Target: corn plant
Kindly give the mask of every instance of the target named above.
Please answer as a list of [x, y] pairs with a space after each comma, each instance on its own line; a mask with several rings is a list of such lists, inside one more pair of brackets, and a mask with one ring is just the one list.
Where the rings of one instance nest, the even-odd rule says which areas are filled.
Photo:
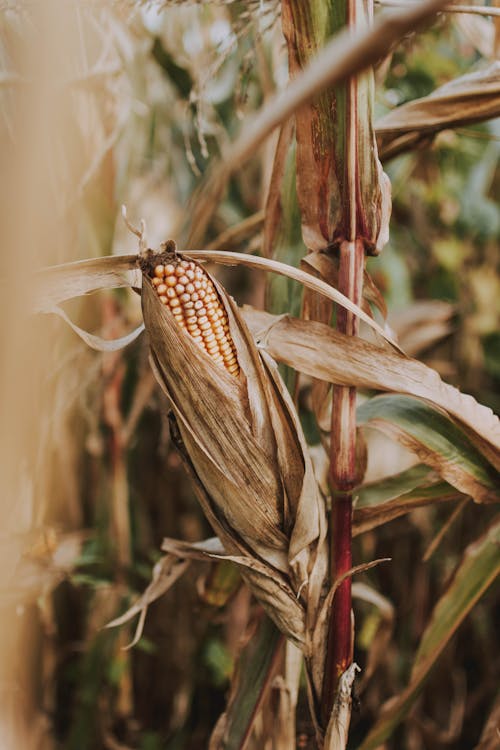
[[[499, 114], [496, 7], [450, 6], [435, 0], [397, 9], [363, 0], [228, 3], [183, 7], [181, 3], [88, 4], [48, 0], [43, 8], [7, 3], [2, 12], [2, 125], [6, 147], [2, 205], [5, 248], [2, 382], [5, 402], [1, 450], [5, 488], [1, 627], [5, 649], [0, 735], [2, 747], [136, 748], [341, 748], [494, 746], [499, 713], [494, 654], [481, 665], [479, 680], [467, 665], [496, 640], [491, 613], [500, 566], [499, 477], [500, 424], [495, 414], [497, 292], [492, 259], [500, 221], [492, 196], [498, 179], [495, 119]], [[435, 276], [446, 289], [463, 284], [456, 305], [430, 299]], [[405, 289], [410, 271], [424, 300], [391, 318], [388, 308], [412, 301]]]

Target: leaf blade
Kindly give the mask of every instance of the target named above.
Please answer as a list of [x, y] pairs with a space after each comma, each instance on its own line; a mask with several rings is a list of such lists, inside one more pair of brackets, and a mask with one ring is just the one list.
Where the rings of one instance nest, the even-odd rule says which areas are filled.
[[358, 424], [370, 424], [417, 453], [421, 461], [435, 469], [444, 479], [465, 494], [469, 494], [478, 502], [494, 502], [499, 500], [498, 490], [500, 477], [497, 473], [471, 441], [466, 433], [445, 413], [422, 401], [397, 394], [374, 397], [358, 407]]
[[387, 701], [382, 708], [379, 719], [360, 745], [359, 750], [375, 750], [390, 736], [394, 728], [404, 719], [420, 692], [426, 679], [439, 656], [456, 630], [479, 599], [500, 573], [500, 517], [497, 517], [486, 533], [467, 548], [450, 586], [437, 603], [430, 621], [422, 638], [409, 685], [400, 695]]

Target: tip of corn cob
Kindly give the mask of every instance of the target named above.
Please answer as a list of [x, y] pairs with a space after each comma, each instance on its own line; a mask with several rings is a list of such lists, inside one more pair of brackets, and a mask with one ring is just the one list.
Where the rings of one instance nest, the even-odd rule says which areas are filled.
[[161, 303], [168, 308], [180, 328], [188, 334], [196, 344], [200, 346], [213, 361], [222, 366], [231, 374], [236, 376], [240, 373], [235, 346], [230, 333], [227, 312], [212, 281], [201, 265], [177, 255], [174, 243], [166, 243], [166, 252], [149, 258], [146, 271]]

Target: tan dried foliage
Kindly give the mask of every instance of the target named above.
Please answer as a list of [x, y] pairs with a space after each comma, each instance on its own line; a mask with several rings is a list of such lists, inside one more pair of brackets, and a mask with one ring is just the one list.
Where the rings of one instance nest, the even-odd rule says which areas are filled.
[[414, 100], [394, 109], [375, 123], [381, 158], [388, 159], [429, 141], [435, 133], [445, 129], [483, 121], [500, 116], [500, 62], [496, 61], [484, 69], [464, 75], [441, 86], [428, 96]]
[[424, 399], [444, 409], [471, 430], [490, 447], [488, 458], [497, 464], [500, 447], [500, 422], [491, 409], [476, 402], [473, 397], [442, 381], [437, 372], [424, 364], [401, 353], [380, 347], [356, 337], [348, 337], [320, 323], [295, 319], [287, 315], [277, 316], [245, 307], [242, 314], [257, 338], [272, 357], [291, 366], [304, 373], [340, 385], [354, 385], [358, 387], [403, 393]]
[[317, 488], [307, 448], [291, 402], [273, 361], [258, 350], [234, 303], [212, 278], [227, 315], [241, 373], [236, 378], [221, 368], [179, 327], [168, 309], [161, 305], [147, 275], [143, 282], [143, 313], [151, 350], [151, 361], [155, 375], [167, 397], [175, 419], [174, 432], [178, 432], [177, 441], [194, 478], [198, 497], [206, 515], [229, 555], [242, 566], [242, 574], [286, 635], [301, 645], [305, 640], [306, 619], [315, 620], [326, 564], [323, 545], [326, 529], [324, 504]]

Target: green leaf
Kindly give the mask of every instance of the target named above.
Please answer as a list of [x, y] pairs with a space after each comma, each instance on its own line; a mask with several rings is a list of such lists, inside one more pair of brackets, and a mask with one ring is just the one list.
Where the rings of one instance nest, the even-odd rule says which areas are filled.
[[464, 499], [464, 495], [445, 482], [440, 481], [426, 486], [417, 487], [406, 493], [375, 505], [355, 508], [353, 518], [353, 535], [357, 536], [409, 513], [414, 509], [447, 501]]
[[500, 515], [482, 537], [467, 548], [452, 582], [435, 607], [428, 625], [419, 645], [409, 685], [400, 695], [387, 701], [382, 708], [379, 719], [357, 750], [374, 750], [384, 743], [394, 729], [406, 716], [420, 692], [426, 679], [449, 640], [485, 591], [500, 573]]
[[435, 469], [443, 479], [465, 494], [470, 494], [476, 502], [494, 502], [499, 500], [500, 475], [476, 447], [463, 429], [444, 412], [423, 401], [400, 395], [386, 395], [373, 398], [361, 405], [358, 411], [358, 423], [362, 425], [371, 424], [416, 453], [422, 462]]
[[238, 750], [244, 746], [251, 730], [256, 715], [271, 681], [277, 653], [283, 642], [283, 637], [276, 627], [268, 617], [264, 616], [259, 623], [253, 636], [241, 652], [233, 679], [226, 713], [219, 719], [211, 739], [210, 746], [212, 750]]
[[367, 484], [361, 487], [357, 493], [357, 508], [374, 505], [397, 498], [417, 488], [429, 485], [433, 478], [433, 472], [429, 470], [429, 467], [422, 464], [418, 464], [399, 473], [381, 480]]

